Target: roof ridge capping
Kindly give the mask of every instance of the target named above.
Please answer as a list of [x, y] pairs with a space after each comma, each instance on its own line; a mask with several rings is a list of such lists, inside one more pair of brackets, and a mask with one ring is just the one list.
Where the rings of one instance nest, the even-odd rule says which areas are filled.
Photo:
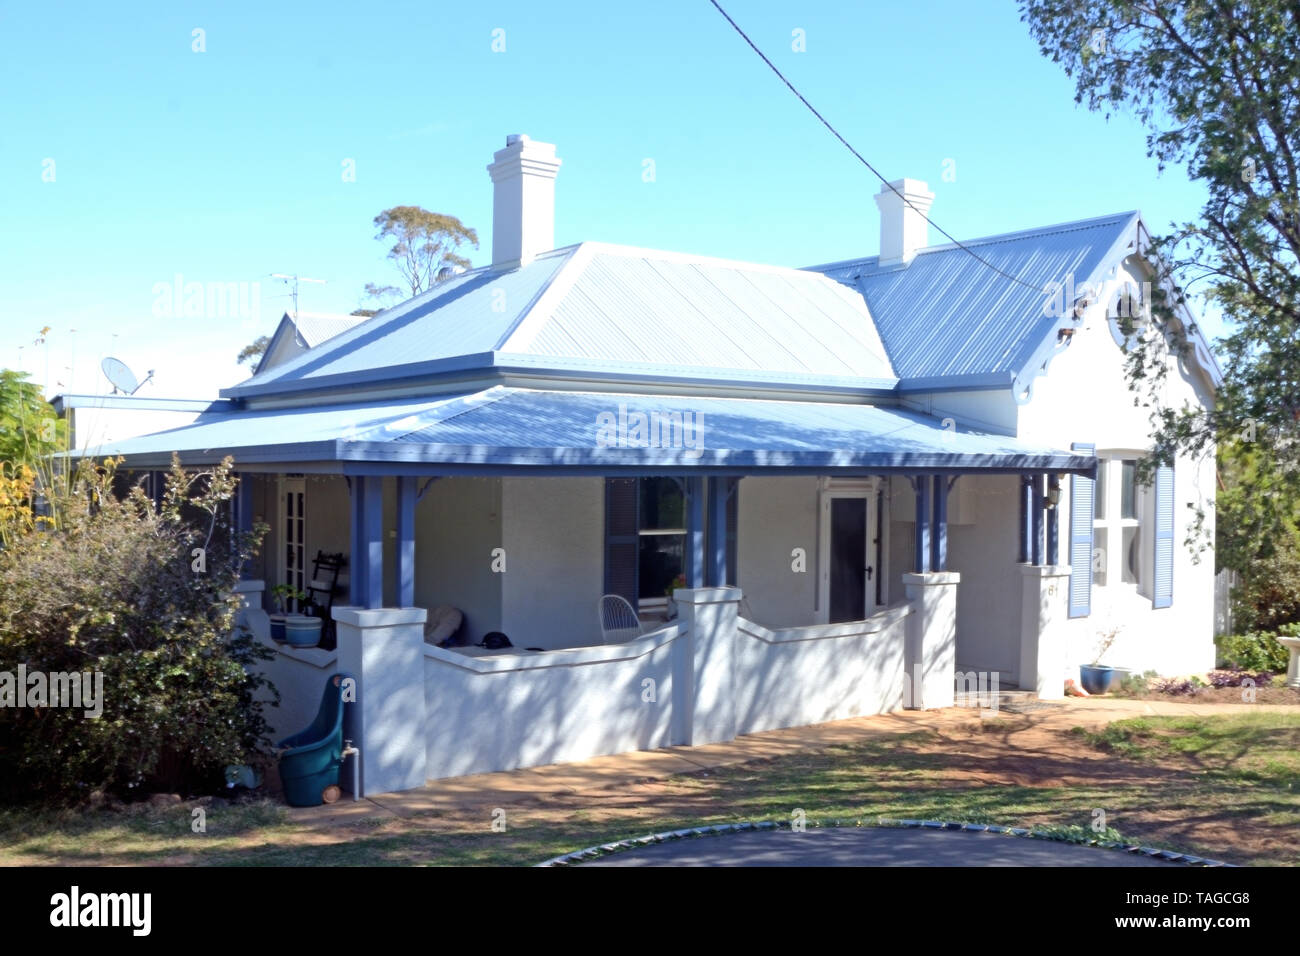
[[[1123, 211], [1084, 219], [1067, 221], [1041, 226], [1027, 228], [924, 247], [916, 252], [916, 259], [929, 253], [954, 251], [966, 247], [982, 246], [1022, 240], [1030, 237], [1078, 231], [1110, 224], [1125, 223], [1135, 219], [1142, 220], [1140, 209]], [[880, 259], [878, 255], [850, 258], [803, 267], [812, 271], [825, 271], [857, 265], [861, 266]], [[887, 269], [906, 269], [906, 265], [897, 265], [878, 267], [883, 271]]]
[[825, 279], [835, 282], [814, 267], [797, 267], [723, 257], [592, 240], [588, 240], [577, 244], [597, 254], [612, 254], [630, 258], [641, 258], [697, 265], [765, 272], [771, 274], [797, 276], [801, 278]]

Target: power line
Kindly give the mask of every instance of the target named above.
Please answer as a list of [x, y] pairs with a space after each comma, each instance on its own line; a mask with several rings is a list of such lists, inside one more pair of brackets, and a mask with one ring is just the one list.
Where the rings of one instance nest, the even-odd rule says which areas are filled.
[[875, 169], [799, 91], [758, 47], [743, 30], [721, 6], [717, 0], [709, 0], [712, 4], [738, 34], [784, 84], [823, 125], [873, 174], [908, 206], [920, 215], [924, 220], [961, 249], [982, 264], [1010, 281], [1042, 293], [1041, 288], [1006, 272], [980, 256], [941, 227], [924, 212], [916, 207]]

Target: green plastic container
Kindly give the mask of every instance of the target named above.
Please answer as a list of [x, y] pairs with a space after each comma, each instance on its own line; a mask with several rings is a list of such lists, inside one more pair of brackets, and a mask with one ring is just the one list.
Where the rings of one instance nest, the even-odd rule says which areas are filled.
[[331, 785], [339, 785], [342, 764], [343, 734], [342, 684], [346, 676], [340, 673], [330, 677], [327, 681], [316, 718], [308, 728], [279, 742], [277, 748], [290, 748], [280, 755], [279, 768], [286, 801], [296, 807], [320, 806], [324, 790]]

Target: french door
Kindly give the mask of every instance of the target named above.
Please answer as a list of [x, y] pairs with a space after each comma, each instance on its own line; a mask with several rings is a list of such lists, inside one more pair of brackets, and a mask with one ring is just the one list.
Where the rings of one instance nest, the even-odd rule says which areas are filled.
[[[305, 479], [284, 477], [281, 481], [280, 504], [280, 522], [282, 542], [279, 583], [288, 585], [302, 593], [308, 581], [306, 569], [305, 516], [305, 506], [306, 490]], [[292, 600], [284, 604], [289, 612], [301, 611], [299, 601]]]

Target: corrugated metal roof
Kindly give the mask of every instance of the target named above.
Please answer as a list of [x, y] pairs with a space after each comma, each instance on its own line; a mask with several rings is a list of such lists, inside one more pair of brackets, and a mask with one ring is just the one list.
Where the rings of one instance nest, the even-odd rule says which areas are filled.
[[861, 296], [816, 273], [597, 244], [587, 244], [569, 268], [580, 269], [567, 292], [532, 328], [521, 328], [504, 343], [502, 350], [527, 354], [685, 366], [893, 379], [893, 370]]
[[812, 267], [863, 293], [898, 377], [903, 380], [947, 376], [1005, 376], [1008, 385], [1060, 320], [1044, 313], [1045, 287], [1054, 282], [1067, 283], [1071, 276], [1077, 288], [1088, 282], [1116, 244], [1133, 231], [1139, 214], [1127, 212], [1104, 217], [962, 242], [998, 268], [1031, 284], [1029, 289], [998, 274], [954, 244], [921, 250], [907, 266], [879, 267], [877, 256]]
[[470, 355], [494, 353], [586, 362], [597, 372], [605, 366], [612, 374], [629, 362], [680, 369], [701, 368], [723, 382], [727, 372], [762, 372], [769, 380], [802, 383], [819, 376], [872, 381], [874, 387], [891, 388], [897, 379], [861, 295], [820, 273], [591, 243], [543, 255], [523, 269], [497, 273], [485, 268], [466, 273], [407, 303], [382, 313], [317, 348], [222, 392], [234, 396], [293, 390], [315, 383], [357, 385], [399, 377], [417, 364]]
[[222, 393], [233, 396], [274, 383], [292, 383], [350, 373], [371, 372], [372, 378], [381, 380], [392, 374], [392, 369], [414, 363], [494, 350], [576, 249], [571, 247], [542, 255], [524, 268], [499, 273], [485, 267], [457, 275], [415, 298], [384, 311], [306, 353], [251, 378]]
[[289, 318], [296, 327], [301, 338], [308, 348], [314, 348], [331, 338], [367, 321], [369, 317], [359, 316], [304, 312], [299, 312], [296, 317]]
[[[344, 405], [280, 411], [206, 415], [193, 425], [120, 443], [101, 453], [127, 456], [127, 467], [149, 467], [176, 449], [187, 464], [201, 464], [231, 453], [237, 462], [323, 461], [400, 463], [522, 470], [544, 467], [552, 473], [581, 468], [742, 468], [753, 472], [797, 468], [827, 471], [917, 468], [1088, 470], [1094, 459], [995, 435], [944, 427], [939, 419], [894, 408], [849, 404], [517, 389], [498, 387], [427, 403]], [[636, 431], [637, 414], [675, 424], [656, 439]]]
[[417, 415], [433, 416], [440, 408], [456, 406], [465, 397], [452, 395], [438, 399], [396, 403], [346, 403], [268, 411], [245, 410], [204, 413], [189, 425], [98, 447], [85, 449], [85, 453], [97, 456], [169, 454], [173, 451], [202, 453], [210, 450], [281, 447], [286, 445], [333, 442], [347, 436], [381, 434], [384, 427]]

